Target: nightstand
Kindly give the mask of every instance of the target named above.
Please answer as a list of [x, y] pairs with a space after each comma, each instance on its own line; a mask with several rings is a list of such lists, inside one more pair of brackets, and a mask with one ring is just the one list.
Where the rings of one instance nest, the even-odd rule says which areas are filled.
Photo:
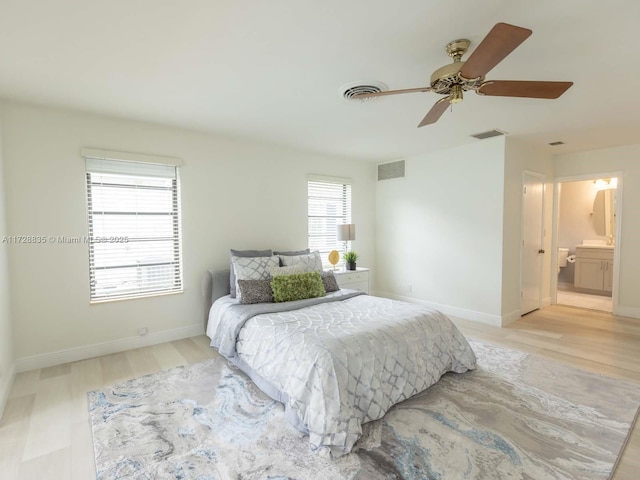
[[369, 294], [370, 282], [369, 276], [370, 272], [370, 268], [358, 268], [354, 271], [350, 270], [332, 270], [339, 286], [342, 288], [356, 290]]

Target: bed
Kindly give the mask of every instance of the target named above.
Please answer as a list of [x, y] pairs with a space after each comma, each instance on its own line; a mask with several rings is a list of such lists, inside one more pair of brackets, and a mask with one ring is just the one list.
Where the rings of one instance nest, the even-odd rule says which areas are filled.
[[319, 454], [335, 458], [349, 453], [362, 433], [362, 424], [381, 418], [394, 405], [424, 390], [435, 383], [447, 372], [462, 373], [476, 368], [475, 355], [465, 338], [445, 315], [424, 306], [366, 295], [359, 292], [344, 289], [328, 294], [324, 297], [280, 303], [264, 303], [244, 305], [229, 296], [229, 270], [212, 271], [212, 300], [207, 327], [212, 346], [250, 377], [267, 395], [285, 404], [285, 418], [299, 430], [309, 435], [310, 448]]

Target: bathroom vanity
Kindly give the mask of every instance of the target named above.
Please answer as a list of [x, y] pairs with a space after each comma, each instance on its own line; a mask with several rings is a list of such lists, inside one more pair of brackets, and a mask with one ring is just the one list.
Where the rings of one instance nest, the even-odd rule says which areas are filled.
[[574, 286], [576, 289], [584, 292], [611, 296], [613, 279], [613, 263], [614, 247], [609, 245], [578, 245], [576, 248], [576, 257]]

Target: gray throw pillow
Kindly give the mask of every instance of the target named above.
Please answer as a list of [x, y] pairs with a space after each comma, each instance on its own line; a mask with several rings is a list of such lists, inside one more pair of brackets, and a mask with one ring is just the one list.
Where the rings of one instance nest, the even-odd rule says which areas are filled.
[[243, 304], [268, 303], [272, 303], [274, 302], [270, 280], [238, 280], [238, 287], [240, 291], [240, 303]]
[[238, 250], [230, 249], [230, 294], [231, 298], [236, 298], [236, 277], [232, 261], [232, 256], [241, 257], [259, 257], [270, 256], [273, 254], [271, 249], [265, 250]]
[[296, 251], [273, 251], [274, 255], [293, 256], [308, 254], [310, 253], [310, 249], [308, 247], [307, 249]]
[[332, 271], [324, 271], [321, 275], [324, 287], [327, 293], [336, 291], [341, 290], [334, 275]]
[[288, 266], [298, 264], [303, 264], [308, 271], [316, 271], [320, 273], [323, 271], [323, 267], [322, 262], [320, 255], [318, 251], [315, 251], [309, 254], [290, 256], [279, 256], [281, 266]]
[[[274, 251], [273, 253], [274, 255], [285, 256], [296, 256], [308, 254], [310, 253], [310, 249], [308, 248], [303, 250], [297, 251]], [[280, 266], [284, 266], [284, 265], [281, 260], [280, 262]]]

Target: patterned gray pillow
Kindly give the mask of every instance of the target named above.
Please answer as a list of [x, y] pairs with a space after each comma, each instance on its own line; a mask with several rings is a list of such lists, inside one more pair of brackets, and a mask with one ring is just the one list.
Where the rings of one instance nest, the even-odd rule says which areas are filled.
[[311, 253], [309, 248], [306, 249], [298, 251], [273, 251], [273, 255], [294, 256], [303, 255]]
[[[308, 254], [310, 253], [310, 249], [306, 249], [298, 251], [273, 251], [273, 255], [284, 256], [296, 256]], [[280, 266], [284, 265], [281, 260], [280, 262]]]
[[240, 303], [244, 304], [267, 303], [272, 303], [274, 302], [270, 280], [238, 280], [238, 290], [240, 299]]
[[230, 249], [230, 294], [231, 298], [236, 298], [236, 287], [237, 285], [234, 267], [232, 261], [233, 256], [240, 257], [263, 257], [272, 255], [272, 250], [240, 250]]
[[281, 264], [284, 266], [289, 266], [297, 264], [302, 264], [306, 267], [308, 271], [317, 271], [321, 273], [323, 270], [322, 261], [320, 256], [319, 251], [315, 251], [310, 254], [303, 255], [289, 256], [279, 256]]
[[332, 271], [325, 271], [321, 275], [325, 290], [327, 293], [336, 291], [341, 290], [334, 275]]
[[[275, 256], [267, 257], [236, 257], [232, 257], [232, 262], [236, 277], [236, 283], [240, 280], [270, 280], [271, 276], [270, 272], [271, 268], [279, 266], [279, 257]], [[236, 290], [236, 297], [241, 300], [241, 293]]]

